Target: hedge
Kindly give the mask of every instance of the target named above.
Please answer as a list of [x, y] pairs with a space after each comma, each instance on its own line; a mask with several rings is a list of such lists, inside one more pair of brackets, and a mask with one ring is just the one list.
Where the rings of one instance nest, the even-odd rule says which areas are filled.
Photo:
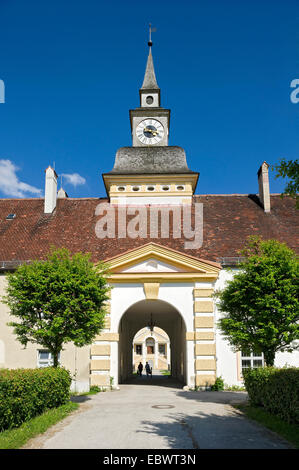
[[24, 422], [42, 413], [48, 409], [57, 407], [68, 402], [70, 398], [71, 375], [67, 369], [48, 367], [39, 369], [13, 369], [15, 370], [4, 369], [0, 370], [0, 431], [20, 426]]
[[245, 385], [249, 398], [251, 404], [255, 406], [262, 406], [271, 413], [290, 423], [299, 423], [299, 368], [284, 368], [280, 369], [273, 367], [264, 367], [266, 368], [249, 369], [243, 372]]

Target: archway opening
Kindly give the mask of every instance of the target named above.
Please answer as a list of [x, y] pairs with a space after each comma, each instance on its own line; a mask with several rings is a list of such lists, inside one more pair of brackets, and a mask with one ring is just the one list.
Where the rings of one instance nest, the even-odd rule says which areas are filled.
[[[166, 332], [169, 339], [169, 346], [171, 353], [169, 357], [171, 376], [183, 383], [187, 383], [187, 361], [186, 338], [186, 327], [183, 318], [177, 309], [169, 303], [159, 300], [143, 300], [131, 306], [122, 316], [119, 326], [119, 383], [123, 383], [132, 377], [135, 369], [133, 350], [134, 338], [139, 331], [145, 328], [149, 334], [148, 338], [152, 337], [151, 331], [156, 327]], [[145, 344], [149, 349], [141, 352], [153, 351], [155, 355], [155, 349], [149, 350], [154, 344]]]
[[132, 355], [133, 371], [138, 374], [138, 366], [140, 363], [144, 366], [147, 362], [151, 370], [152, 375], [171, 375], [171, 360], [170, 339], [166, 332], [161, 327], [153, 326], [151, 331], [150, 326], [146, 326], [137, 332], [133, 338]]

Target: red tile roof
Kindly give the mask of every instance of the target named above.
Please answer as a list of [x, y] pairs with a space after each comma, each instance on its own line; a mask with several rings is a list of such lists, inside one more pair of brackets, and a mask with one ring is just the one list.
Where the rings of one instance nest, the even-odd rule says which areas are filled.
[[[106, 198], [58, 199], [55, 211], [50, 215], [44, 214], [44, 199], [0, 199], [0, 261], [22, 261], [36, 259], [43, 259], [52, 245], [59, 247], [66, 247], [72, 252], [91, 252], [93, 262], [107, 259], [147, 243], [152, 242], [180, 251], [189, 255], [216, 262], [221, 258], [240, 256], [238, 251], [243, 247], [245, 239], [250, 235], [257, 234], [266, 239], [273, 238], [285, 243], [299, 253], [298, 235], [299, 231], [299, 212], [295, 207], [295, 201], [288, 197], [282, 198], [278, 195], [271, 195], [271, 213], [266, 215], [259, 205], [257, 196], [245, 195], [202, 195], [193, 197], [194, 202], [203, 202], [203, 246], [195, 250], [186, 250], [184, 246], [185, 239], [150, 238], [98, 239], [95, 233], [95, 226], [100, 217], [94, 214], [98, 203], [108, 203]], [[7, 215], [14, 212], [17, 216], [11, 220], [6, 220]]]

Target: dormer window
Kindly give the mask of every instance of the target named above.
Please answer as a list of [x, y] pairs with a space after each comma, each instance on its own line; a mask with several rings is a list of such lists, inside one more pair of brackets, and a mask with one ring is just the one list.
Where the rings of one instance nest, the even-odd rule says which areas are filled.
[[6, 220], [11, 220], [15, 218], [16, 216], [16, 214], [12, 213], [11, 213], [7, 215]]

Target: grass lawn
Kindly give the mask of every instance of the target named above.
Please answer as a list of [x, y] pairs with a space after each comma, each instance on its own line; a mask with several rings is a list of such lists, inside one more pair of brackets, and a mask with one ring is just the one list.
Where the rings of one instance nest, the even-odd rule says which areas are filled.
[[48, 428], [64, 418], [80, 406], [76, 403], [70, 402], [57, 408], [50, 409], [44, 413], [29, 420], [23, 423], [20, 427], [0, 432], [0, 449], [17, 449], [24, 445], [28, 440], [40, 434], [45, 432]]
[[256, 421], [271, 430], [275, 432], [295, 447], [299, 449], [299, 426], [295, 424], [290, 424], [285, 421], [274, 415], [269, 413], [262, 408], [250, 406], [249, 404], [239, 404], [234, 406], [245, 414], [249, 418]]

